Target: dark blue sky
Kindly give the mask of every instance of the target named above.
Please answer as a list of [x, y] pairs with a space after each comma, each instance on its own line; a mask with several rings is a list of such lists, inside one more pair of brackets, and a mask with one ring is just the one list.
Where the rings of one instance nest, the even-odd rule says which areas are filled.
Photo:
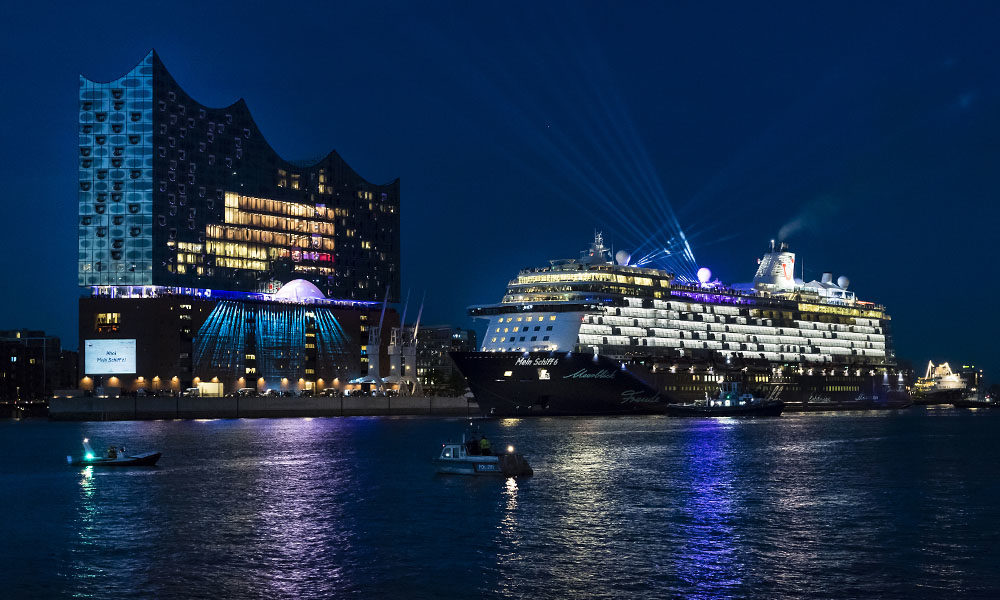
[[885, 303], [891, 311], [898, 355], [919, 364], [929, 359], [979, 363], [997, 375], [998, 217], [1000, 158], [1000, 58], [996, 38], [1000, 4], [766, 3], [404, 3], [396, 4], [170, 3], [7, 5], [0, 21], [0, 104], [5, 124], [0, 142], [5, 232], [0, 328], [45, 328], [76, 346], [76, 130], [78, 73], [99, 81], [119, 77], [153, 47], [182, 86], [200, 102], [219, 107], [244, 97], [266, 137], [286, 159], [314, 157], [335, 149], [363, 176], [378, 183], [401, 177], [404, 288], [427, 294], [426, 321], [466, 324], [465, 305], [496, 301], [518, 268], [577, 254], [598, 227], [620, 248], [634, 248], [654, 231], [669, 238], [671, 206], [699, 261], [729, 282], [750, 280], [763, 245], [785, 225], [798, 224], [788, 236], [811, 280], [825, 270], [848, 275], [860, 297]]

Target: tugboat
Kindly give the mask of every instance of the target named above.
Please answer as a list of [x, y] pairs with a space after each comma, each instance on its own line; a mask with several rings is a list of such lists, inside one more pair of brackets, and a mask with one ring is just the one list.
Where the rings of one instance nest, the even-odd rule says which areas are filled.
[[72, 466], [106, 466], [117, 467], [140, 466], [154, 466], [161, 456], [161, 452], [149, 452], [131, 455], [126, 453], [125, 448], [112, 446], [108, 449], [104, 456], [97, 456], [90, 445], [89, 439], [85, 438], [83, 442], [85, 453], [82, 458], [75, 459], [67, 454], [67, 463]]
[[440, 455], [434, 460], [439, 474], [486, 475], [501, 475], [505, 477], [525, 477], [533, 475], [533, 470], [521, 454], [515, 452], [513, 446], [508, 445], [505, 453], [499, 454], [492, 453], [488, 440], [485, 435], [478, 439], [474, 433], [468, 438], [464, 433], [461, 442], [444, 442]]
[[705, 401], [680, 404], [670, 404], [665, 407], [666, 414], [670, 416], [687, 417], [724, 417], [747, 416], [779, 416], [784, 408], [784, 403], [775, 397], [759, 398], [750, 393], [740, 393], [740, 382], [723, 382], [718, 395], [712, 399], [706, 394]]

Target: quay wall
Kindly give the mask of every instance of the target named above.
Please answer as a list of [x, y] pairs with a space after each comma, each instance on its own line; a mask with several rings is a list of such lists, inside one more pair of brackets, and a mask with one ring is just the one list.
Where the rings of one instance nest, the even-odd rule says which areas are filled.
[[233, 397], [52, 397], [49, 404], [49, 418], [53, 420], [78, 421], [225, 418], [252, 418], [421, 415], [428, 416], [479, 416], [478, 404], [463, 397], [293, 397], [267, 396]]

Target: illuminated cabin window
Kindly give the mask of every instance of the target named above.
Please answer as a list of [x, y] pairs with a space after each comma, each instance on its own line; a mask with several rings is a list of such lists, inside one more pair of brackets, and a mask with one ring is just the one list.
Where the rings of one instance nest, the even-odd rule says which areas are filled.
[[121, 323], [121, 313], [97, 313], [95, 320], [95, 331], [98, 333], [108, 333], [117, 332]]

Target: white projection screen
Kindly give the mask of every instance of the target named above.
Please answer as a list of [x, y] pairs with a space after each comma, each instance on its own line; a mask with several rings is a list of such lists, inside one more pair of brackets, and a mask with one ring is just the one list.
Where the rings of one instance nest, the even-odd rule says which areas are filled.
[[102, 339], [102, 340], [85, 340], [85, 357], [84, 366], [86, 375], [117, 374], [136, 374], [136, 339]]

